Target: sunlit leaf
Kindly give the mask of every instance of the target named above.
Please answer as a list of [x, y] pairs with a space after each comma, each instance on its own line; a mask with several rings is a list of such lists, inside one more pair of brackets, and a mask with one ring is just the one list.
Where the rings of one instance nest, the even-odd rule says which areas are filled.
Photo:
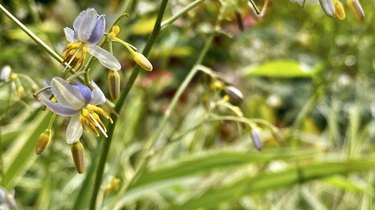
[[308, 77], [312, 77], [320, 69], [320, 65], [318, 64], [312, 67], [305, 64], [301, 63], [291, 60], [274, 60], [259, 65], [253, 66], [255, 65], [244, 67], [242, 71], [244, 75], [250, 77], [258, 76], [263, 77], [285, 78]]

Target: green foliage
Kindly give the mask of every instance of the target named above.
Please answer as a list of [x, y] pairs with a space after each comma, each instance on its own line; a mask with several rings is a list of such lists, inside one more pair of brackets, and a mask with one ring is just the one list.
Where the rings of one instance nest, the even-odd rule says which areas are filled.
[[[341, 21], [324, 11], [317, 1], [287, 0], [271, 1], [262, 14], [262, 7], [266, 1], [229, 0], [127, 1], [24, 1], [17, 0], [0, 3], [5, 7], [56, 53], [57, 58], [32, 39], [2, 13], [0, 20], [0, 72], [7, 64], [18, 77], [0, 83], [0, 188], [10, 194], [14, 190], [18, 209], [96, 209], [308, 209], [374, 209], [374, 190], [375, 86], [374, 75], [375, 53], [374, 1], [360, 1], [366, 15], [364, 21], [358, 21], [350, 6], [351, 1], [342, 1], [346, 15], [345, 20]], [[123, 14], [117, 25], [121, 28], [118, 37], [131, 43], [151, 61], [154, 72], [144, 72], [137, 68], [130, 54], [121, 46], [102, 41], [104, 49], [111, 48], [122, 64], [120, 98], [104, 104], [103, 109], [111, 113], [115, 123], [108, 126], [109, 138], [98, 138], [85, 131], [81, 140], [85, 150], [86, 171], [83, 175], [76, 174], [68, 145], [64, 138], [67, 125], [65, 118], [59, 117], [51, 123], [52, 114], [43, 108], [32, 95], [44, 81], [61, 74], [64, 78], [74, 75], [83, 82], [85, 78], [70, 72], [62, 74], [62, 67], [58, 60], [66, 44], [63, 28], [72, 25], [76, 14], [89, 7], [93, 7], [101, 14], [106, 14], [108, 33], [113, 22]], [[91, 78], [101, 87], [108, 99], [109, 93], [106, 70], [93, 58], [88, 64]], [[35, 150], [39, 135], [50, 125], [55, 135], [43, 153], [37, 157]], [[262, 151], [258, 151], [254, 146], [255, 139], [262, 142]], [[161, 32], [154, 24], [159, 17]], [[165, 11], [159, 6], [167, 2]]]

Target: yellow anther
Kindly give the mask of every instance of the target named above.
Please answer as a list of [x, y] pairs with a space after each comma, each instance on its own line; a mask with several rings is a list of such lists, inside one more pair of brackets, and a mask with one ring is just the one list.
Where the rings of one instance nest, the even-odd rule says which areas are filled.
[[98, 114], [97, 113], [93, 113], [91, 114], [94, 119], [99, 125], [97, 125], [98, 128], [98, 126], [102, 127], [105, 132], [107, 132], [107, 130], [104, 124], [101, 120]]

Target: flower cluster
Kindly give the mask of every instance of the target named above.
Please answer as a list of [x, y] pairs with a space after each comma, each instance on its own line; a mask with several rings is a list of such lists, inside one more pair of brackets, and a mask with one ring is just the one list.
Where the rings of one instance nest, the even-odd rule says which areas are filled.
[[[107, 100], [104, 93], [94, 81], [89, 81], [89, 76], [88, 72], [90, 63], [86, 62], [86, 58], [90, 55], [96, 58], [102, 65], [108, 69], [108, 76], [109, 90], [111, 98], [115, 99], [119, 96], [121, 83], [120, 76], [118, 72], [121, 68], [121, 64], [112, 53], [112, 48], [108, 51], [102, 48], [99, 44], [103, 37], [108, 37], [103, 41], [120, 43], [126, 47], [136, 63], [149, 72], [153, 67], [146, 57], [136, 51], [135, 47], [117, 38], [121, 28], [116, 24], [106, 36], [105, 29], [106, 23], [104, 15], [99, 15], [94, 8], [90, 8], [81, 12], [74, 21], [73, 25], [73, 29], [68, 27], [64, 28], [65, 37], [69, 43], [64, 50], [64, 60], [65, 70], [70, 69], [72, 74], [69, 78], [55, 77], [50, 81], [48, 86], [39, 91], [35, 94], [38, 98], [48, 109], [54, 113], [49, 126], [39, 137], [36, 149], [36, 154], [41, 154], [51, 140], [53, 135], [52, 125], [56, 115], [67, 117], [70, 119], [66, 129], [66, 142], [71, 145], [71, 151], [77, 171], [80, 173], [84, 172], [83, 146], [80, 141], [84, 130], [91, 130], [98, 138], [101, 133], [104, 137], [108, 137], [106, 125], [104, 122], [113, 123], [112, 119], [109, 114], [99, 106], [104, 104]], [[8, 73], [6, 71], [0, 75], [2, 80], [8, 78]], [[47, 91], [51, 94], [39, 94]], [[84, 73], [84, 79], [79, 77]]]
[[[319, 0], [321, 6], [326, 15], [332, 17], [336, 18], [340, 20], [344, 20], [346, 16], [343, 4], [338, 0]], [[346, 3], [348, 5], [352, 12], [359, 21], [364, 21], [365, 17], [365, 14], [359, 1], [360, 0], [347, 0]]]

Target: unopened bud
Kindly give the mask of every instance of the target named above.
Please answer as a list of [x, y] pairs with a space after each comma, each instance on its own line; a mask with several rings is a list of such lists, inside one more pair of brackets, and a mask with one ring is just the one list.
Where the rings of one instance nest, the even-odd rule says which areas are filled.
[[227, 86], [225, 89], [225, 93], [229, 96], [230, 100], [229, 99], [230, 103], [237, 105], [241, 103], [244, 97], [242, 92], [237, 88], [233, 86]]
[[263, 147], [263, 144], [261, 138], [259, 134], [259, 132], [257, 128], [253, 128], [251, 131], [251, 137], [254, 144], [254, 145], [258, 151], [261, 151]]
[[76, 167], [77, 172], [81, 174], [84, 173], [85, 168], [84, 159], [84, 148], [80, 141], [78, 141], [72, 145], [71, 148], [72, 155], [75, 165], [75, 169]]
[[105, 188], [105, 191], [112, 192], [117, 192], [119, 190], [121, 181], [119, 178], [113, 178], [110, 182], [110, 184], [109, 182]]
[[118, 25], [114, 25], [112, 28], [111, 32], [112, 32], [117, 35], [120, 31], [120, 27]]
[[120, 75], [118, 72], [119, 71], [114, 71], [110, 70], [108, 74], [108, 78], [109, 88], [110, 95], [113, 100], [118, 98], [118, 97], [120, 94], [120, 88], [121, 84]]
[[358, 0], [347, 0], [347, 4], [348, 4], [351, 10], [359, 21], [364, 21], [365, 17], [365, 15], [364, 10], [363, 10], [361, 5]]
[[132, 53], [134, 61], [139, 65], [145, 70], [147, 71], [151, 71], [153, 70], [153, 66], [152, 65], [146, 57], [142, 54], [137, 52], [134, 52]]
[[52, 134], [53, 136], [51, 129], [47, 129], [39, 136], [36, 148], [36, 154], [39, 155], [43, 152], [49, 143], [52, 138]]
[[334, 0], [319, 0], [321, 6], [324, 12], [327, 16], [334, 17], [336, 12], [335, 11]]
[[16, 94], [18, 98], [22, 98], [25, 94], [25, 88], [24, 90], [23, 86], [18, 86], [16, 89]]
[[0, 74], [0, 82], [7, 81], [10, 79], [11, 74], [11, 70], [10, 66], [5, 66], [1, 69]]
[[335, 17], [336, 17], [340, 20], [344, 20], [345, 18], [346, 17], [344, 8], [342, 4], [339, 0], [335, 0], [334, 4], [335, 6]]

